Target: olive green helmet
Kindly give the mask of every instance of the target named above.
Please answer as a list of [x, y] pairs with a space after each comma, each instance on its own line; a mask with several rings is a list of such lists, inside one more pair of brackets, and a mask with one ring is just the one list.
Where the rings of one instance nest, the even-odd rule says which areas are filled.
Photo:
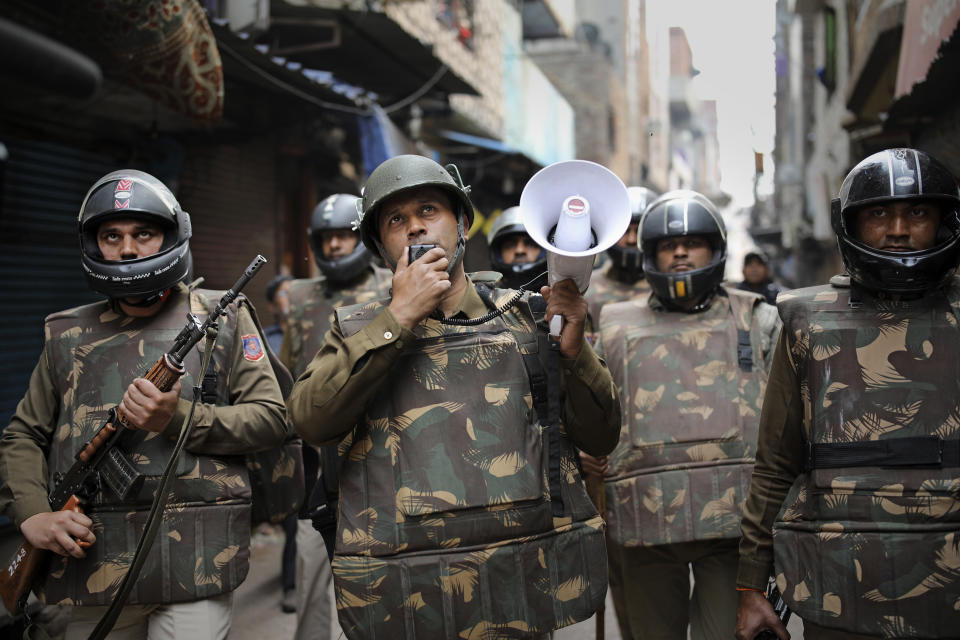
[[378, 253], [391, 263], [380, 242], [378, 227], [379, 208], [385, 200], [403, 191], [418, 187], [438, 187], [450, 196], [453, 209], [458, 218], [459, 236], [457, 251], [450, 263], [452, 269], [462, 257], [467, 232], [473, 224], [474, 210], [468, 195], [471, 187], [465, 186], [455, 165], [450, 164], [445, 167], [430, 159], [419, 155], [401, 155], [389, 159], [379, 165], [370, 175], [364, 187], [362, 198], [358, 199], [357, 206], [360, 219], [360, 233], [362, 242], [373, 252]]

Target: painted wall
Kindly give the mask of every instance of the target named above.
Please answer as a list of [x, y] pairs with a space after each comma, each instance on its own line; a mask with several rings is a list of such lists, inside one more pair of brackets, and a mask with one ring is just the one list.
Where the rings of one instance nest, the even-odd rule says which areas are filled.
[[540, 163], [545, 165], [557, 161], [575, 158], [573, 109], [528, 56], [522, 50], [522, 27], [519, 13], [505, 4], [502, 19], [504, 56], [503, 60], [504, 111], [505, 115], [504, 142]]

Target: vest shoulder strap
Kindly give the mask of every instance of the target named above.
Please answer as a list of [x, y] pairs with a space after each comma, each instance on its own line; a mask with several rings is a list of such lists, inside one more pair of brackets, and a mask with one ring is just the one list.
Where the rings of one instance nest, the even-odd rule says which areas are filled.
[[377, 314], [388, 304], [388, 300], [377, 300], [372, 302], [340, 307], [335, 310], [336, 318], [338, 324], [344, 337], [348, 337], [354, 335], [359, 332], [372, 321]]
[[[292, 389], [294, 381], [290, 373], [270, 347], [254, 307], [250, 301], [241, 292], [235, 300], [238, 310], [242, 307], [248, 311], [257, 330], [261, 344], [267, 355], [281, 391], [284, 401], [288, 397]], [[214, 300], [218, 301], [226, 291], [199, 289], [192, 291], [208, 316], [215, 306]], [[216, 374], [213, 368], [213, 360], [211, 359], [210, 366], [203, 379], [201, 386], [202, 394], [207, 394], [209, 390], [213, 390], [214, 400], [202, 399], [205, 403], [216, 404], [215, 397], [217, 385]], [[234, 336], [227, 331], [227, 335], [218, 335], [218, 341], [222, 341], [226, 348], [226, 353], [232, 353]]]
[[291, 282], [289, 292], [290, 303], [292, 307], [301, 306], [306, 302], [317, 296], [322, 295], [326, 287], [326, 279], [323, 275], [319, 277], [304, 279], [296, 279]]
[[[734, 289], [726, 289], [737, 330], [738, 350], [738, 362], [741, 370], [747, 373], [752, 372], [754, 367], [765, 368], [764, 361], [764, 355], [770, 351], [770, 342], [764, 338], [778, 321], [776, 317], [776, 310], [765, 303], [763, 297], [758, 294]], [[752, 334], [755, 319], [761, 335], [754, 338]], [[767, 332], [761, 324], [767, 324]], [[754, 348], [755, 340], [758, 348]]]
[[101, 315], [105, 312], [110, 311], [110, 306], [103, 301], [93, 303], [57, 312], [47, 315], [44, 321], [46, 329], [54, 333], [77, 326], [89, 326], [96, 321], [98, 322]]
[[755, 311], [764, 300], [762, 296], [754, 293], [735, 289], [726, 289], [731, 308], [738, 330], [743, 330], [750, 331]]

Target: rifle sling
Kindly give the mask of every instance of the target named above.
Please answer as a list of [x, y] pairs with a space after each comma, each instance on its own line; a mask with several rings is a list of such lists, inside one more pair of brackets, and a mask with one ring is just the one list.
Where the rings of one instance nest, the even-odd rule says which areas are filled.
[[[179, 437], [165, 468], [160, 484], [155, 494], [152, 506], [129, 568], [119, 588], [116, 596], [91, 634], [88, 640], [103, 640], [109, 633], [113, 627], [136, 582], [140, 572], [155, 539], [162, 521], [162, 516], [170, 496], [170, 488], [178, 460], [193, 427], [192, 420], [196, 406], [202, 395], [202, 388], [195, 385], [191, 407], [182, 424]], [[214, 347], [217, 337], [217, 328], [211, 327], [207, 332], [201, 371], [207, 371], [211, 361]]]

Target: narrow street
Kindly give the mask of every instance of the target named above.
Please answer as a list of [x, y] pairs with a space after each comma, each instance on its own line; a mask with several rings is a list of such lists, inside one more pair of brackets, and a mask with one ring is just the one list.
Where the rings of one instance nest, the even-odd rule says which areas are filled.
[[281, 558], [284, 539], [282, 529], [275, 527], [265, 534], [261, 528], [252, 535], [250, 570], [246, 580], [235, 592], [233, 621], [228, 640], [259, 640], [263, 638], [286, 640], [292, 639], [296, 629], [296, 614], [285, 614], [281, 609], [282, 588], [281, 581]]
[[[349, 635], [391, 640], [493, 640], [594, 616], [541, 636], [551, 640], [772, 637], [767, 586], [793, 640], [810, 636], [960, 638], [960, 149], [960, 0], [328, 0], [0, 0], [0, 341], [0, 558], [0, 640], [41, 632], [51, 640], [85, 636], [87, 621], [112, 602], [119, 637], [170, 635], [188, 640], [347, 640], [335, 611], [339, 598]], [[310, 574], [329, 571], [325, 549], [303, 546], [309, 586], [293, 594], [282, 525], [250, 526], [280, 517], [321, 466], [338, 469], [317, 488], [341, 523], [336, 597]], [[140, 538], [153, 498], [168, 500], [148, 551]], [[293, 432], [326, 451], [296, 460]], [[601, 578], [609, 561], [623, 627]]]

